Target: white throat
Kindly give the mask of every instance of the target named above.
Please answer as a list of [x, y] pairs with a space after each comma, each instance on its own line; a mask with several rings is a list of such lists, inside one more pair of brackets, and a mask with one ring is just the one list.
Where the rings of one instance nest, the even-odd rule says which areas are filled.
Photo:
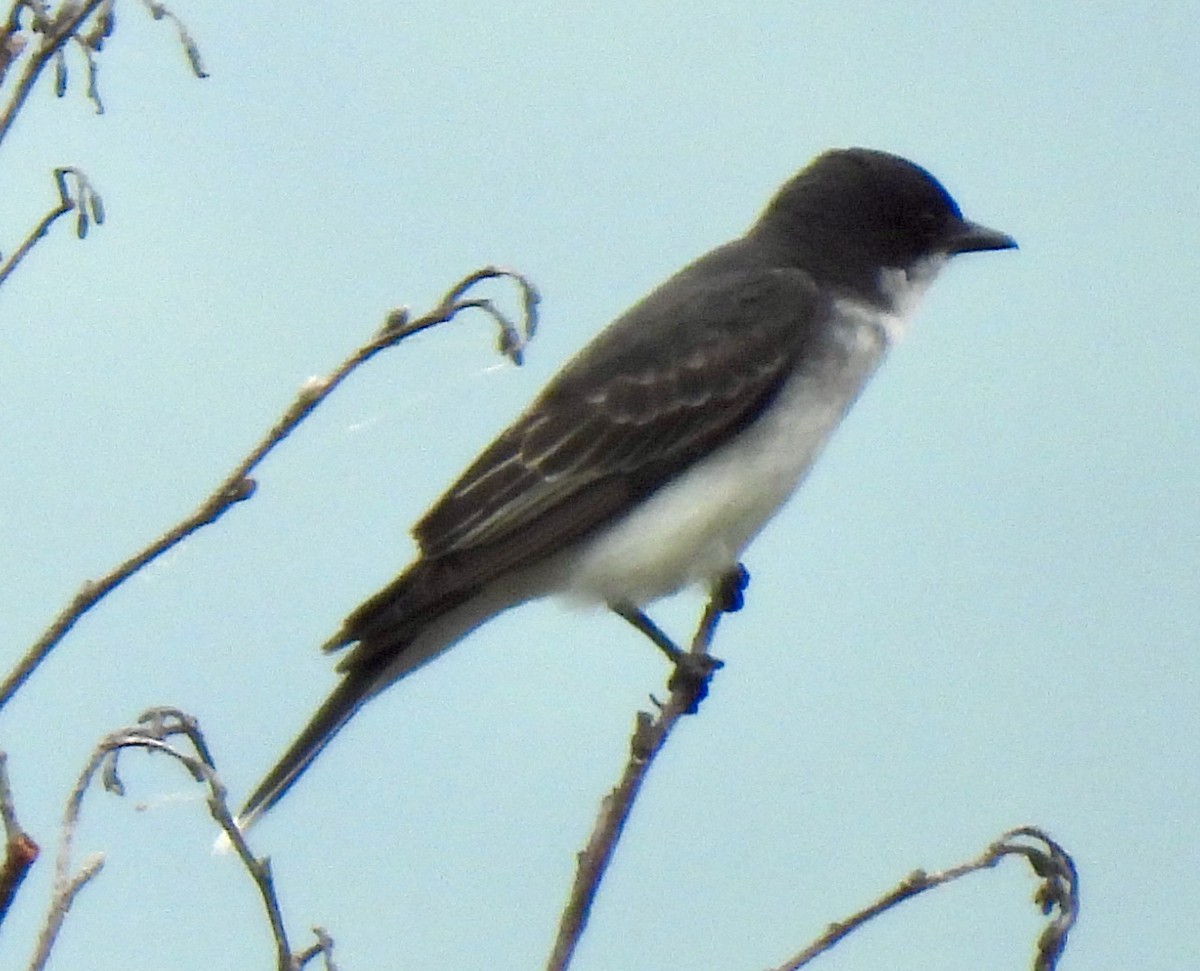
[[905, 336], [923, 296], [948, 260], [947, 254], [938, 253], [921, 259], [907, 269], [895, 268], [885, 268], [881, 270], [878, 282], [879, 291], [888, 303], [879, 319], [889, 345]]

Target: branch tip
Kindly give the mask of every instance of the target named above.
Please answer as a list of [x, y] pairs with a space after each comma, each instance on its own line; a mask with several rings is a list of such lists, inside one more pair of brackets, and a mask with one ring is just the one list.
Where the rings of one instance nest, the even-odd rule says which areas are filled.
[[1057, 909], [1059, 914], [1050, 920], [1039, 936], [1035, 946], [1034, 971], [1054, 971], [1066, 945], [1067, 935], [1078, 914], [1078, 882], [1074, 863], [1062, 847], [1038, 827], [1023, 826], [1006, 832], [975, 858], [940, 871], [929, 872], [919, 869], [912, 871], [895, 887], [845, 920], [830, 923], [822, 935], [774, 971], [797, 971], [834, 946], [843, 938], [884, 912], [909, 899], [973, 873], [994, 867], [1007, 856], [1022, 856], [1043, 882], [1034, 895], [1034, 900], [1046, 915]]
[[[460, 299], [464, 290], [480, 280], [503, 276], [519, 281], [527, 307], [536, 305], [534, 286], [522, 275], [489, 267], [469, 275], [453, 287], [436, 308], [417, 320], [410, 319], [407, 307], [390, 311], [381, 330], [354, 351], [327, 376], [306, 379], [293, 402], [239, 464], [192, 513], [96, 581], [89, 581], [30, 647], [0, 684], [0, 710], [57, 646], [83, 614], [137, 572], [200, 529], [217, 521], [230, 507], [251, 497], [256, 489], [256, 480], [249, 474], [300, 425], [303, 420], [354, 371], [382, 351], [410, 335], [449, 320], [469, 304]], [[50, 221], [75, 207], [77, 199], [87, 202], [97, 223], [104, 210], [101, 201], [79, 169], [65, 167], [54, 170], [61, 205], [40, 230], [43, 234]], [[38, 232], [0, 268], [0, 283], [38, 238]], [[525, 343], [508, 338], [507, 346], [517, 356]], [[527, 316], [524, 322], [527, 337], [533, 333], [534, 320]]]
[[[279, 971], [296, 971], [318, 953], [326, 953], [326, 969], [333, 969], [331, 958], [332, 942], [323, 931], [318, 936], [318, 950], [295, 955], [290, 949], [267, 858], [257, 858], [251, 853], [228, 808], [225, 787], [217, 775], [210, 751], [196, 719], [175, 707], [156, 707], [141, 714], [135, 725], [109, 733], [99, 742], [69, 797], [61, 834], [51, 904], [31, 967], [37, 971], [45, 966], [68, 910], [80, 890], [101, 871], [104, 861], [103, 854], [94, 854], [72, 873], [71, 852], [85, 793], [99, 770], [107, 788], [124, 794], [116, 768], [121, 753], [130, 747], [166, 754], [187, 770], [193, 779], [207, 787], [210, 813], [230, 836], [233, 847], [257, 886], [275, 938]], [[190, 753], [174, 746], [170, 740], [182, 735], [193, 749]]]

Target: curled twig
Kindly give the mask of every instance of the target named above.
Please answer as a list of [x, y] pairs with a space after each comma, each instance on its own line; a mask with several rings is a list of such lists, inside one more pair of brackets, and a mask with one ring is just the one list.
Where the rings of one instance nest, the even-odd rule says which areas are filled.
[[[17, 80], [0, 96], [0, 143], [4, 140], [38, 78], [49, 64], [53, 64], [55, 94], [65, 96], [69, 81], [66, 51], [67, 43], [73, 43], [82, 51], [87, 67], [86, 95], [100, 114], [104, 109], [98, 86], [98, 55], [114, 30], [114, 0], [87, 0], [77, 3], [61, 3], [54, 7], [48, 2], [15, 0], [0, 30], [0, 91], [11, 68], [20, 63]], [[81, 171], [69, 166], [54, 170], [61, 202], [38, 222], [7, 260], [0, 263], [1, 285], [57, 220], [68, 212], [76, 211], [76, 234], [84, 239], [91, 222], [103, 223], [103, 204]], [[195, 75], [205, 77], [196, 43], [176, 16], [160, 4], [142, 0], [154, 19], [170, 19], [175, 25]], [[74, 187], [68, 185], [67, 175], [73, 177]]]
[[201, 79], [209, 76], [204, 68], [199, 48], [184, 24], [177, 16], [164, 5], [153, 0], [142, 0], [143, 4], [155, 20], [167, 19], [175, 25], [180, 43], [184, 50], [194, 74]]
[[[262, 439], [192, 514], [96, 581], [87, 581], [0, 684], [0, 710], [77, 622], [87, 612], [121, 583], [201, 528], [215, 522], [233, 506], [251, 497], [257, 486], [250, 473], [352, 372], [382, 351], [419, 332], [448, 321], [466, 309], [482, 309], [501, 326], [500, 350], [517, 362], [536, 327], [537, 290], [529, 280], [516, 271], [487, 266], [471, 274], [451, 288], [436, 307], [423, 316], [410, 320], [406, 310], [391, 311], [376, 334], [329, 374], [306, 381], [291, 404]], [[466, 297], [468, 290], [480, 282], [498, 278], [509, 279], [517, 285], [523, 299], [523, 334], [490, 304]]]
[[91, 223], [103, 224], [105, 217], [103, 202], [84, 173], [76, 167], [59, 167], [53, 173], [60, 200], [30, 231], [9, 257], [0, 264], [0, 286], [4, 283], [14, 270], [40, 240], [47, 235], [52, 225], [61, 217], [72, 211], [76, 212], [76, 236], [81, 239], [85, 238]]
[[976, 858], [946, 869], [930, 873], [916, 870], [893, 889], [850, 917], [830, 925], [825, 934], [773, 971], [797, 971], [873, 918], [906, 900], [975, 872], [993, 867], [1008, 855], [1024, 857], [1041, 881], [1033, 899], [1045, 915], [1054, 915], [1038, 938], [1033, 966], [1034, 971], [1053, 971], [1066, 946], [1068, 935], [1077, 918], [1079, 909], [1078, 875], [1072, 859], [1062, 846], [1037, 827], [1025, 826], [1007, 831]]
[[[369, 351], [373, 354], [395, 341], [448, 321], [464, 310], [479, 309], [492, 318], [500, 328], [497, 345], [498, 352], [510, 358], [517, 365], [522, 365], [524, 349], [535, 334], [538, 320], [537, 311], [540, 295], [530, 280], [515, 270], [493, 266], [486, 266], [466, 276], [447, 292], [437, 306], [420, 318], [410, 321], [407, 308], [401, 308], [390, 313], [375, 340], [384, 342], [382, 347]], [[511, 280], [518, 288], [522, 303], [522, 324], [521, 329], [488, 298], [467, 298], [468, 291], [481, 282], [501, 278]]]
[[[98, 88], [98, 55], [114, 28], [114, 0], [83, 0], [79, 2], [61, 2], [54, 8], [50, 3], [16, 0], [0, 33], [0, 83], [15, 64], [22, 63], [18, 77], [0, 107], [0, 142], [4, 139], [36, 82], [48, 64], [54, 64], [54, 88], [57, 96], [64, 96], [68, 88], [68, 73], [65, 46], [72, 41], [83, 54], [87, 68], [86, 95], [100, 114], [104, 111]], [[151, 0], [141, 0], [155, 20], [169, 19], [174, 24], [193, 73], [200, 78], [206, 77], [197, 45], [179, 18], [163, 5]]]
[[[64, 3], [52, 12], [46, 4], [16, 3], [5, 29], [4, 46], [8, 56], [4, 65], [5, 73], [23, 58], [24, 62], [11, 92], [0, 107], [0, 143], [4, 139], [37, 80], [48, 63], [54, 60], [56, 64], [56, 93], [64, 93], [66, 84], [65, 65], [60, 56], [63, 46], [81, 30], [82, 24], [108, 0], [85, 0], [79, 4]], [[23, 8], [30, 12], [30, 23], [23, 29], [20, 15]]]
[[[248, 846], [229, 809], [226, 790], [218, 776], [204, 737], [195, 719], [178, 709], [165, 707], [152, 709], [140, 716], [137, 725], [108, 734], [97, 746], [70, 795], [63, 821], [51, 905], [30, 966], [31, 971], [42, 971], [70, 907], [81, 889], [100, 872], [104, 861], [103, 854], [92, 854], [77, 871], [71, 865], [73, 843], [85, 793], [99, 770], [104, 787], [121, 796], [125, 790], [118, 771], [119, 754], [126, 748], [139, 748], [168, 754], [188, 771], [194, 780], [208, 787], [207, 807], [229, 839], [258, 888], [275, 939], [278, 971], [297, 971], [320, 954], [325, 955], [326, 968], [332, 971], [332, 941], [324, 930], [316, 928], [317, 943], [298, 954], [291, 950], [274, 886], [268, 859], [256, 857]], [[193, 751], [192, 755], [169, 744], [172, 738], [183, 736]]]

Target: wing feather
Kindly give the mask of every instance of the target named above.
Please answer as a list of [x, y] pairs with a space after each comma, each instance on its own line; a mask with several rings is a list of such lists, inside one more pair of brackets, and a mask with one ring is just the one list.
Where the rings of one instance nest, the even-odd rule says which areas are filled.
[[[460, 568], [478, 550], [482, 560], [512, 562], [509, 555], [496, 556], [498, 547], [511, 545], [521, 561], [531, 560], [607, 522], [634, 497], [652, 491], [755, 418], [789, 374], [813, 331], [820, 305], [806, 274], [788, 269], [749, 270], [735, 265], [724, 274], [696, 273], [696, 286], [681, 286], [677, 276], [624, 315], [568, 365], [519, 419], [486, 449], [413, 530], [426, 560], [452, 556]], [[555, 529], [536, 528], [544, 517], [552, 518]], [[573, 502], [590, 492], [590, 501]], [[682, 274], [701, 269], [699, 262]]]

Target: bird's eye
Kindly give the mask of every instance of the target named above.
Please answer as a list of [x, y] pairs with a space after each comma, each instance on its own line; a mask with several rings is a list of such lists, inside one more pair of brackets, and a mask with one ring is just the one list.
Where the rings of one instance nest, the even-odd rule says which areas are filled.
[[936, 239], [942, 231], [943, 221], [939, 213], [931, 209], [926, 209], [918, 212], [917, 217], [916, 230], [919, 236], [929, 240]]

